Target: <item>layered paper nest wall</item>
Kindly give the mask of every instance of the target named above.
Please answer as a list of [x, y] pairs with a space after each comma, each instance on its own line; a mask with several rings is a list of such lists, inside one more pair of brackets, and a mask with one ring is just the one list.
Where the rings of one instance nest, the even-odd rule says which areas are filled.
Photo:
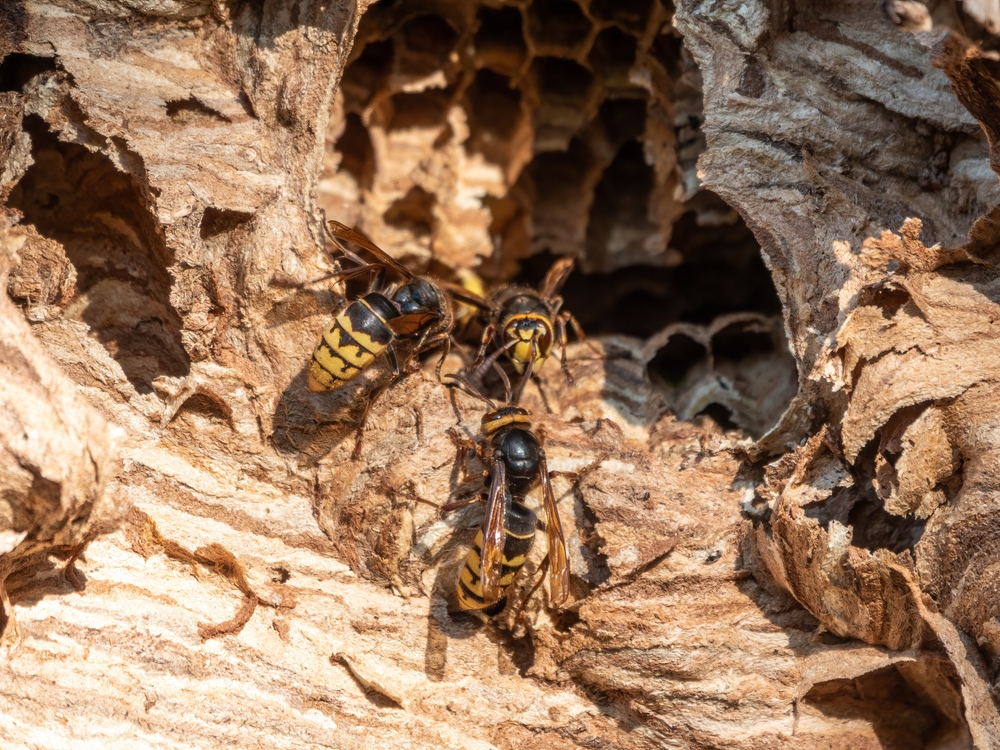
[[[972, 4], [668, 3], [661, 0], [373, 3], [18, 2], [0, 8], [0, 279], [0, 595], [0, 743], [5, 746], [643, 748], [1000, 747], [1000, 717], [994, 691], [1000, 650], [996, 408], [998, 288], [996, 19]], [[322, 238], [321, 213], [362, 230], [407, 266], [459, 283], [474, 272], [489, 286], [538, 283], [559, 256], [578, 261], [563, 296], [590, 336], [569, 346], [570, 384], [552, 362], [524, 393], [554, 470], [581, 474], [554, 480], [572, 565], [572, 599], [556, 611], [544, 591], [489, 624], [453, 613], [455, 578], [483, 513], [476, 505], [444, 516], [420, 500], [447, 502], [462, 483], [450, 430], [475, 438], [484, 406], [434, 379], [435, 356], [374, 403], [359, 461], [350, 459], [364, 398], [387, 374], [378, 366], [333, 394], [308, 393], [305, 366], [319, 333], [353, 290], [318, 279], [333, 268]], [[511, 594], [521, 600], [540, 571], [542, 540]], [[477, 343], [473, 335], [444, 362], [447, 373], [470, 363]]]

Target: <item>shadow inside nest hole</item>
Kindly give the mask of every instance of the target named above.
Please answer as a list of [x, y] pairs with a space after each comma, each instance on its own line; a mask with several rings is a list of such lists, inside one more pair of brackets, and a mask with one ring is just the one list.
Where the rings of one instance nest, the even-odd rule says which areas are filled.
[[[12, 271], [9, 287], [12, 298], [24, 305], [30, 319], [38, 317], [38, 310], [56, 310], [63, 318], [82, 321], [120, 366], [126, 378], [140, 394], [152, 393], [152, 381], [161, 376], [183, 377], [190, 372], [190, 360], [181, 339], [182, 320], [171, 303], [172, 280], [168, 269], [175, 262], [150, 209], [151, 198], [139, 177], [119, 170], [106, 155], [78, 144], [61, 141], [38, 115], [24, 117], [24, 130], [30, 135], [33, 162], [11, 193], [6, 205], [23, 213], [22, 223], [32, 225], [43, 239], [29, 242], [21, 252], [21, 263]], [[43, 326], [57, 314], [44, 312]]]
[[[805, 517], [815, 520], [823, 530], [829, 532], [832, 523], [836, 522], [851, 532], [850, 546], [873, 552], [884, 549], [894, 553], [908, 552], [914, 556], [929, 519], [912, 514], [900, 515], [886, 510], [886, 500], [879, 494], [890, 491], [891, 477], [887, 477], [885, 466], [879, 472], [877, 458], [885, 459], [888, 465], [893, 466], [900, 455], [883, 445], [884, 435], [891, 425], [885, 425], [862, 449], [852, 465], [848, 466], [840, 453], [827, 444], [819, 456], [833, 459], [847, 471], [851, 478], [851, 484], [834, 487], [828, 497], [802, 505]], [[743, 517], [755, 524], [763, 523], [769, 534], [772, 510], [766, 501], [758, 495], [744, 508]], [[943, 491], [944, 505], [952, 502], [963, 484], [963, 471], [960, 465], [946, 483], [934, 488]], [[902, 417], [893, 427], [899, 429], [911, 423], [928, 405], [924, 403], [902, 409], [890, 422]], [[757, 484], [763, 481], [763, 464], [745, 464], [740, 474], [739, 481]], [[812, 466], [818, 464], [820, 458], [814, 458]]]
[[928, 690], [927, 678], [923, 671], [927, 668], [918, 662], [903, 662], [879, 669], [851, 679], [835, 679], [818, 682], [803, 696], [799, 704], [800, 715], [821, 714], [843, 722], [862, 721], [871, 727], [881, 747], [902, 750], [906, 748], [954, 746], [967, 747], [970, 740], [966, 726], [951, 719], [947, 707], [936, 704], [934, 690]]
[[[913, 556], [929, 519], [912, 515], [898, 516], [886, 510], [886, 502], [876, 491], [877, 481], [876, 457], [881, 453], [893, 462], [898, 456], [891, 455], [881, 447], [882, 435], [880, 431], [860, 452], [851, 469], [854, 481], [850, 486], [836, 487], [828, 498], [804, 506], [805, 515], [817, 521], [827, 531], [834, 520], [851, 531], [851, 546], [874, 552], [882, 548], [895, 553], [908, 552]], [[961, 484], [960, 472], [946, 489], [949, 502]], [[916, 410], [911, 412], [911, 422], [920, 413]]]
[[[740, 219], [723, 226], [699, 227], [693, 216], [685, 215], [677, 224], [671, 246], [682, 248], [683, 261], [673, 266], [631, 266], [604, 273], [573, 272], [563, 289], [564, 308], [576, 316], [588, 336], [625, 336], [646, 341], [651, 349], [645, 371], [655, 393], [662, 394], [679, 420], [707, 419], [723, 431], [738, 429], [757, 439], [775, 425], [797, 391], [797, 368], [784, 336], [780, 301], [753, 234]], [[523, 261], [514, 282], [536, 287], [557, 257], [547, 250]], [[613, 361], [607, 360], [604, 373], [609, 381], [622, 378]], [[719, 198], [710, 200], [720, 212], [729, 209]]]

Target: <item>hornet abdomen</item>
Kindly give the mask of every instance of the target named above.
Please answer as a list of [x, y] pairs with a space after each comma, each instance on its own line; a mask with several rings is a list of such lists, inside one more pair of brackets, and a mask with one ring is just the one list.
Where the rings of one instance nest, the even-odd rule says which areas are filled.
[[501, 577], [499, 582], [501, 593], [500, 598], [494, 602], [484, 601], [480, 578], [483, 531], [479, 531], [460, 574], [456, 589], [459, 606], [464, 610], [483, 610], [485, 614], [492, 617], [502, 612], [506, 605], [506, 597], [502, 594], [513, 582], [524, 564], [533, 544], [537, 522], [535, 514], [520, 502], [513, 502], [507, 515], [504, 531], [504, 544]]
[[371, 293], [349, 304], [335, 319], [323, 336], [313, 353], [309, 371], [309, 389], [314, 392], [332, 390], [342, 383], [353, 379], [389, 346], [395, 336], [385, 322], [399, 316], [399, 311], [391, 301], [381, 294]]

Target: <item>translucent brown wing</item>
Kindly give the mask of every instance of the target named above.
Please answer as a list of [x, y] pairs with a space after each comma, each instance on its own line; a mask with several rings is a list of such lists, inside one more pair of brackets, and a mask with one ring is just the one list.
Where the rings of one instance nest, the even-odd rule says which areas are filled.
[[575, 258], [571, 257], [563, 257], [556, 261], [552, 266], [547, 273], [540, 291], [541, 296], [546, 300], [558, 294], [568, 278], [574, 267], [575, 263]]
[[432, 312], [421, 311], [390, 319], [386, 323], [389, 328], [397, 335], [404, 336], [409, 336], [414, 334], [439, 317], [439, 316]]
[[414, 273], [401, 264], [364, 235], [349, 227], [334, 220], [328, 220], [327, 224], [331, 235], [335, 237], [352, 243], [366, 250], [376, 257], [380, 263], [390, 268], [409, 279], [414, 278]]
[[544, 454], [540, 458], [540, 469], [544, 508], [546, 515], [546, 531], [547, 537], [551, 603], [556, 606], [564, 602], [569, 595], [570, 587], [568, 557], [564, 537]]
[[507, 488], [504, 463], [500, 460], [494, 460], [492, 468], [492, 479], [483, 528], [483, 537], [480, 572], [482, 596], [487, 603], [494, 603], [500, 599], [500, 582], [502, 575], [503, 553], [505, 542], [504, 526], [506, 519], [507, 510], [511, 502], [510, 494]]

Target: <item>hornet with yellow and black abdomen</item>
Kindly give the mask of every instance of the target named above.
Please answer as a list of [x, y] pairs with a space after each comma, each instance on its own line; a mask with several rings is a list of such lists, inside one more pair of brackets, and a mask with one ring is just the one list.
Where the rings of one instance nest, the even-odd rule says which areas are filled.
[[473, 499], [444, 506], [444, 510], [451, 510], [486, 496], [487, 500], [485, 519], [467, 556], [456, 586], [456, 596], [460, 609], [478, 611], [487, 616], [495, 616], [504, 610], [507, 603], [506, 592], [514, 582], [532, 547], [538, 523], [536, 515], [525, 503], [528, 493], [540, 485], [546, 520], [545, 528], [548, 544], [547, 558], [543, 566], [548, 568], [550, 603], [557, 607], [567, 599], [570, 586], [567, 550], [544, 452], [532, 428], [530, 412], [514, 405], [498, 406], [481, 394], [466, 380], [453, 375], [455, 386], [486, 402], [490, 408], [481, 421], [481, 432], [488, 442], [484, 448], [475, 447], [489, 468], [489, 485]]
[[[393, 375], [392, 380], [374, 390], [367, 398], [354, 454], [360, 450], [361, 436], [370, 406], [377, 396], [409, 370], [419, 354], [441, 345], [445, 350], [437, 367], [438, 373], [450, 347], [451, 333], [454, 324], [453, 297], [458, 297], [465, 303], [485, 308], [486, 302], [458, 287], [416, 275], [360, 233], [336, 221], [328, 221], [327, 230], [335, 245], [356, 266], [332, 275], [345, 280], [366, 275], [371, 277], [369, 291], [342, 310], [324, 332], [313, 352], [308, 373], [308, 388], [314, 392], [330, 391], [355, 378], [381, 355], [387, 360]], [[397, 359], [395, 346], [402, 339], [416, 339], [402, 368]], [[374, 256], [376, 262], [368, 263], [338, 241], [345, 240], [359, 246]], [[387, 270], [403, 278], [401, 283], [385, 283]]]
[[[489, 321], [484, 329], [478, 355], [472, 369], [480, 374], [503, 353], [507, 355], [518, 374], [536, 375], [558, 343], [561, 351], [561, 365], [568, 382], [574, 382], [566, 363], [567, 325], [571, 326], [579, 339], [584, 339], [584, 332], [575, 318], [569, 311], [561, 311], [563, 300], [558, 294], [572, 270], [575, 262], [573, 258], [562, 258], [553, 264], [539, 290], [519, 285], [504, 287], [495, 292], [490, 299]], [[499, 336], [499, 348], [487, 359], [486, 354], [489, 346]]]

